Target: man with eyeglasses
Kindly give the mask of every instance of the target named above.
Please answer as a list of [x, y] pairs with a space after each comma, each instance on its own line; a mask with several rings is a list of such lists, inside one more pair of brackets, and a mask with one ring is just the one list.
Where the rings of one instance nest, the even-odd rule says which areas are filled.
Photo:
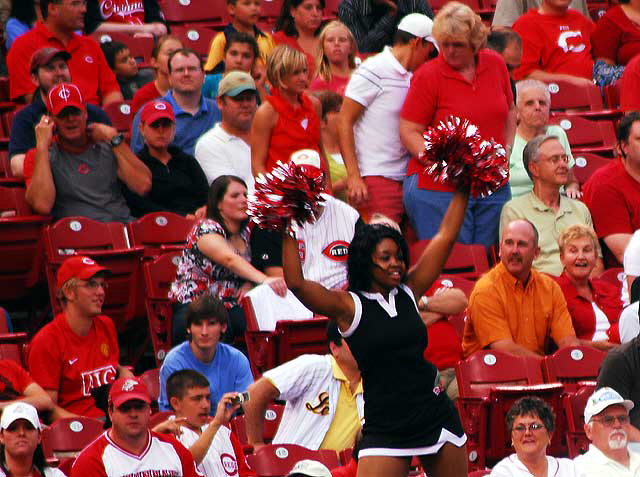
[[575, 459], [577, 475], [581, 477], [618, 477], [640, 475], [640, 454], [628, 449], [629, 436], [631, 429], [629, 418], [629, 412], [634, 406], [633, 402], [623, 399], [618, 392], [609, 387], [604, 387], [595, 391], [588, 400], [584, 411], [585, 431], [591, 443], [587, 452]]
[[108, 410], [113, 426], [83, 450], [77, 458], [71, 471], [71, 477], [202, 477], [196, 470], [195, 462], [190, 452], [172, 436], [157, 433], [149, 430], [149, 423], [151, 412], [150, 404], [151, 398], [147, 387], [135, 377], [128, 377], [115, 380], [109, 393]]
[[[524, 148], [523, 157], [524, 168], [533, 182], [533, 188], [531, 192], [511, 200], [505, 204], [501, 212], [500, 225], [501, 232], [508, 223], [516, 219], [527, 219], [534, 224], [539, 233], [540, 253], [533, 262], [533, 268], [538, 271], [557, 276], [561, 275], [563, 267], [560, 261], [560, 252], [557, 239], [561, 231], [570, 225], [581, 224], [593, 227], [590, 211], [582, 202], [567, 197], [561, 194], [561, 188], [567, 184], [569, 175], [568, 158], [565, 150], [556, 136], [540, 135], [530, 140]], [[602, 260], [599, 258], [595, 270], [596, 277], [603, 269]]]
[[37, 333], [31, 342], [29, 356], [29, 368], [35, 381], [42, 386], [57, 405], [53, 418], [68, 417], [78, 415], [99, 418], [105, 418], [103, 411], [98, 408], [91, 392], [111, 383], [119, 376], [131, 376], [131, 372], [118, 364], [119, 350], [115, 326], [110, 318], [102, 314], [106, 288], [105, 276], [110, 272], [87, 256], [74, 256], [67, 259], [59, 268], [56, 279], [57, 296], [62, 305], [63, 311]]

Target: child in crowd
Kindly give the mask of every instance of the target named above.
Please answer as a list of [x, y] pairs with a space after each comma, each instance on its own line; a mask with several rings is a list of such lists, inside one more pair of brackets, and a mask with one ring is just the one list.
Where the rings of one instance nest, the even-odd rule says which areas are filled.
[[351, 31], [342, 22], [335, 20], [327, 24], [322, 30], [319, 36], [319, 50], [316, 59], [316, 76], [311, 83], [310, 88], [313, 91], [331, 90], [343, 96], [347, 84], [356, 66], [356, 41]]
[[340, 151], [338, 140], [338, 115], [344, 98], [339, 94], [333, 91], [318, 91], [313, 94], [320, 102], [322, 110], [321, 123], [321, 140], [323, 148], [323, 153], [326, 158], [328, 163], [333, 195], [338, 198], [346, 202], [347, 172]]
[[122, 93], [125, 100], [131, 100], [140, 88], [153, 80], [153, 72], [149, 70], [139, 70], [135, 59], [131, 54], [129, 48], [123, 43], [115, 41], [101, 43], [101, 47], [109, 66], [115, 74]]
[[210, 51], [204, 68], [206, 72], [220, 73], [226, 70], [222, 64], [226, 51], [225, 46], [229, 39], [230, 33], [239, 32], [249, 35], [255, 39], [257, 43], [260, 55], [260, 61], [264, 66], [267, 57], [275, 45], [270, 34], [262, 31], [257, 28], [256, 24], [259, 18], [261, 0], [227, 0], [227, 6], [228, 12], [232, 20], [225, 28], [224, 31], [215, 36], [211, 44]]
[[223, 72], [210, 74], [206, 76], [202, 91], [205, 97], [216, 100], [218, 93], [218, 86], [224, 75], [229, 72], [234, 70], [241, 71], [251, 74], [256, 84], [257, 90], [259, 94], [260, 101], [265, 101], [268, 93], [265, 85], [266, 73], [264, 66], [259, 60], [259, 48], [255, 38], [245, 33], [237, 32], [232, 32], [229, 35], [224, 48], [224, 67]]
[[251, 147], [252, 171], [254, 175], [270, 171], [278, 161], [288, 164], [292, 153], [302, 149], [312, 149], [320, 153], [320, 128], [321, 106], [317, 98], [308, 96], [305, 91], [308, 87], [308, 69], [306, 56], [301, 52], [286, 45], [278, 45], [272, 52], [267, 61], [267, 77], [271, 87], [271, 94], [257, 110], [251, 129]]
[[131, 114], [132, 118], [140, 108], [147, 102], [165, 95], [170, 88], [168, 76], [168, 60], [171, 55], [183, 47], [182, 41], [170, 35], [159, 39], [156, 44], [151, 53], [151, 66], [156, 72], [155, 80], [143, 86], [135, 93], [131, 106]]

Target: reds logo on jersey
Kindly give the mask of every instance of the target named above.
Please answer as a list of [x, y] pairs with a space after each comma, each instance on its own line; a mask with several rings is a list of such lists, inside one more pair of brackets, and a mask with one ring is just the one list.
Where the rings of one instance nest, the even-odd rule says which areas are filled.
[[586, 46], [582, 38], [582, 33], [579, 31], [563, 31], [558, 37], [558, 46], [566, 53], [570, 52], [575, 53], [579, 53], [585, 50]]
[[233, 476], [237, 475], [238, 471], [238, 466], [237, 461], [235, 457], [231, 455], [226, 453], [220, 454], [220, 458], [222, 466], [225, 471], [229, 476]]
[[84, 396], [91, 396], [91, 390], [114, 381], [117, 373], [113, 365], [108, 365], [103, 367], [87, 371], [81, 373], [82, 385], [82, 391]]
[[325, 248], [322, 252], [325, 256], [334, 261], [341, 262], [345, 262], [348, 257], [348, 251], [349, 243], [345, 241], [339, 240], [331, 243]]

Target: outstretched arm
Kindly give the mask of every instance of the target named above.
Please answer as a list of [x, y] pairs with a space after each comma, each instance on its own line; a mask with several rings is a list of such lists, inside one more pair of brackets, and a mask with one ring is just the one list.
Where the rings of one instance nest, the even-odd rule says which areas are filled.
[[303, 304], [313, 312], [336, 320], [339, 328], [343, 331], [347, 330], [352, 322], [355, 309], [354, 302], [348, 292], [327, 289], [318, 283], [304, 278], [300, 261], [297, 241], [286, 233], [283, 236], [282, 258], [285, 281], [288, 287]]
[[408, 273], [407, 284], [411, 289], [417, 299], [425, 293], [439, 275], [457, 238], [464, 219], [469, 195], [468, 191], [459, 191], [455, 192], [437, 233], [431, 240], [415, 266], [410, 269]]

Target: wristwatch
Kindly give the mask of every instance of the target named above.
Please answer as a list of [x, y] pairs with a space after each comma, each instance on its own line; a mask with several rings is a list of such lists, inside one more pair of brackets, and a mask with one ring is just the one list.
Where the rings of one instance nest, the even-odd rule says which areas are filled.
[[124, 135], [123, 133], [119, 133], [111, 138], [110, 143], [112, 148], [114, 148], [120, 145], [124, 140]]

